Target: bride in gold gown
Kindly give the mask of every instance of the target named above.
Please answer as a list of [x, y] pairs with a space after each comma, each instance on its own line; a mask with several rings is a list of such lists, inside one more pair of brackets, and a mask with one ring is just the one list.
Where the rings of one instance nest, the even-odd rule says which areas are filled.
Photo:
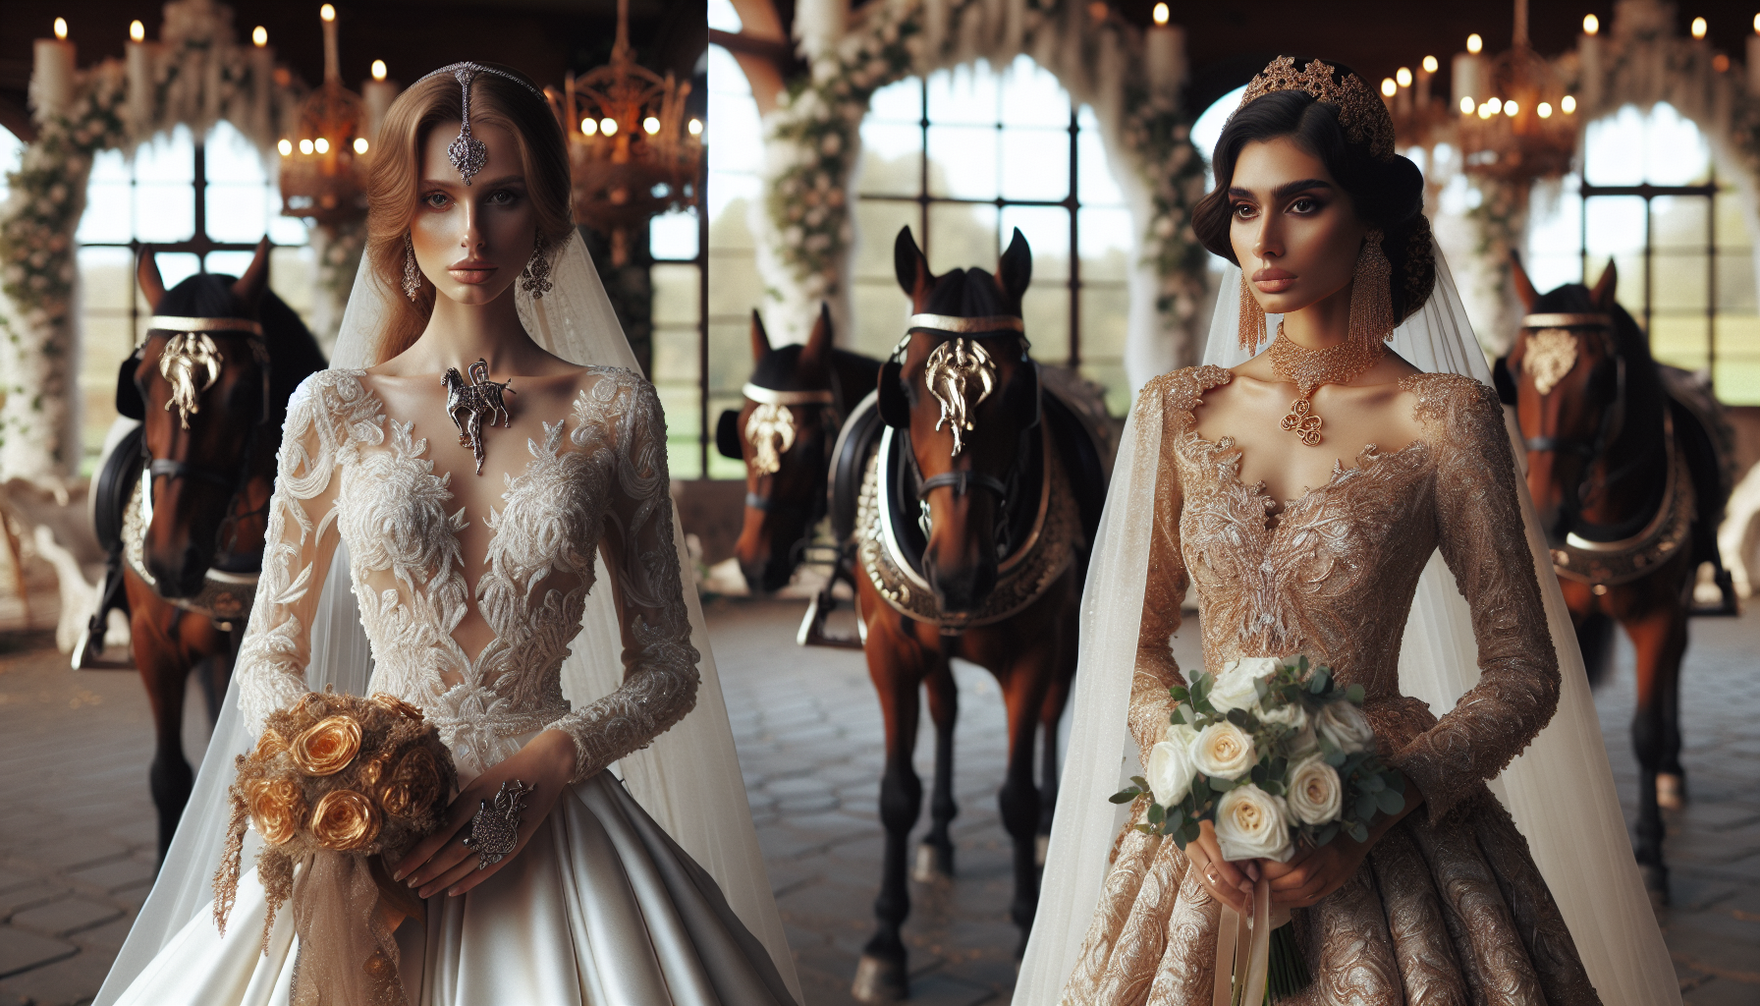
[[[1237, 315], [1235, 330], [1210, 336], [1239, 342], [1238, 365], [1189, 367], [1151, 380], [1139, 394], [1088, 590], [1075, 724], [1041, 903], [1014, 1002], [1165, 1006], [1228, 1001], [1227, 961], [1218, 983], [1217, 939], [1225, 906], [1250, 916], [1254, 884], [1268, 880], [1272, 908], [1288, 910], [1311, 980], [1294, 1002], [1357, 1004], [1679, 1002], [1672, 971], [1631, 860], [1573, 639], [1533, 531], [1500, 401], [1481, 376], [1485, 369], [1422, 212], [1423, 177], [1397, 153], [1386, 106], [1349, 70], [1281, 57], [1254, 80], [1216, 145], [1214, 190], [1193, 211], [1194, 229], [1208, 248], [1233, 262], [1219, 315]], [[1119, 819], [1105, 803], [1131, 739], [1142, 753], [1167, 737], [1171, 685], [1186, 683], [1168, 648], [1188, 588], [1196, 594], [1205, 663], [1212, 671], [1231, 658], [1303, 654], [1364, 688], [1378, 751], [1407, 778], [1405, 810], [1378, 819], [1363, 843], [1344, 836], [1287, 861], [1224, 861], [1209, 823], [1188, 847], [1134, 830], [1148, 808], [1142, 800]], [[1555, 718], [1559, 720], [1515, 770], [1505, 770]], [[1154, 507], [1120, 507], [1118, 500], [1148, 498]], [[1551, 808], [1534, 777], [1552, 782]]]

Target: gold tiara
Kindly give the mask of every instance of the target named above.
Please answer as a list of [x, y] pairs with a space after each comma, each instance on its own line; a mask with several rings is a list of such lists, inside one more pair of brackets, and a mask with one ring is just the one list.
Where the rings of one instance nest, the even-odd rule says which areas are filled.
[[1394, 127], [1386, 104], [1354, 73], [1344, 73], [1342, 81], [1334, 80], [1334, 68], [1318, 59], [1310, 59], [1303, 70], [1297, 71], [1293, 57], [1279, 56], [1252, 80], [1242, 98], [1241, 109], [1258, 98], [1277, 91], [1299, 90], [1309, 94], [1317, 101], [1332, 106], [1349, 140], [1354, 143], [1366, 143], [1372, 156], [1382, 161], [1394, 156]]

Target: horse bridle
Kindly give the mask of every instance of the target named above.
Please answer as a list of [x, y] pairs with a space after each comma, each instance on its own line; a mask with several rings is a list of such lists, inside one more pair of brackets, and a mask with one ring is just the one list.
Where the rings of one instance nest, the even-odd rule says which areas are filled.
[[[178, 340], [211, 332], [244, 335], [261, 372], [261, 411], [236, 469], [232, 470], [180, 460], [153, 458], [144, 436], [141, 440], [141, 452], [147, 467], [147, 506], [151, 506], [151, 483], [161, 477], [172, 479], [184, 478], [221, 486], [231, 491], [217, 539], [226, 540], [227, 529], [231, 528], [231, 542], [236, 543], [236, 524], [241, 519], [259, 512], [264, 508], [242, 513], [235, 512], [235, 504], [249, 480], [256, 441], [255, 429], [270, 424], [274, 414], [270, 391], [272, 364], [260, 322], [239, 318], [214, 318], [154, 315], [149, 320], [149, 331], [166, 331], [173, 334], [167, 349]], [[211, 365], [213, 375], [200, 392], [212, 386], [225, 362], [215, 350]], [[130, 358], [137, 364], [144, 359], [144, 342]], [[137, 379], [134, 390], [141, 400], [143, 415], [146, 396]], [[223, 548], [219, 554], [234, 555], [230, 548]], [[174, 402], [167, 402], [166, 409], [170, 409]], [[188, 429], [186, 412], [184, 429]]]
[[[819, 406], [819, 424], [823, 433], [823, 456], [819, 463], [828, 469], [843, 414], [842, 405], [835, 380], [832, 388], [797, 390], [772, 389], [748, 382], [742, 388], [742, 395], [762, 407], [767, 406], [780, 410], [798, 406]], [[745, 496], [745, 507], [759, 511], [781, 515], [805, 513], [802, 536], [788, 546], [791, 560], [797, 552], [804, 552], [812, 538], [814, 527], [824, 514], [827, 504], [823, 493], [813, 493], [813, 502], [807, 505], [777, 501], [769, 496], [748, 492]], [[787, 444], [777, 450], [778, 459], [792, 447], [793, 439], [790, 434]], [[788, 421], [792, 432], [792, 414], [782, 411], [782, 415], [790, 416]], [[775, 471], [760, 471], [759, 475], [775, 475]], [[746, 439], [756, 445], [748, 429]]]
[[[1611, 315], [1598, 313], [1550, 313], [1526, 315], [1521, 323], [1524, 330], [1544, 331], [1551, 329], [1597, 333], [1607, 360], [1611, 360], [1615, 369], [1615, 394], [1603, 413], [1593, 438], [1587, 439], [1544, 435], [1524, 439], [1528, 452], [1564, 453], [1573, 454], [1583, 459], [1584, 478], [1578, 485], [1566, 487], [1567, 494], [1564, 505], [1569, 522], [1576, 526], [1586, 498], [1592, 498], [1647, 459], [1641, 456], [1607, 473], [1592, 486], [1589, 476], [1610, 446], [1624, 431], [1627, 397], [1626, 363], [1613, 339]], [[1624, 537], [1634, 528], [1627, 525], [1643, 526], [1649, 519], [1640, 507], [1640, 516], [1617, 525], [1583, 525], [1571, 531], [1588, 540], [1614, 541]]]

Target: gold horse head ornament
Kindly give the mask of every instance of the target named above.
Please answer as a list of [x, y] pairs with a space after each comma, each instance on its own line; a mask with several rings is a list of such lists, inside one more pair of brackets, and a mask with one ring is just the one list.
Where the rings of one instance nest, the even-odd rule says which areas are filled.
[[1531, 335], [1521, 368], [1533, 376], [1536, 391], [1544, 397], [1575, 367], [1579, 350], [1577, 338], [1572, 332], [1561, 328], [1550, 328], [1537, 331]]
[[796, 437], [796, 425], [791, 409], [785, 404], [761, 403], [756, 405], [747, 423], [746, 436], [756, 451], [751, 463], [759, 474], [775, 474], [781, 467], [780, 457], [793, 447]]
[[[160, 357], [160, 373], [171, 383], [172, 393], [164, 407], [167, 412], [175, 405], [180, 411], [182, 429], [189, 430], [189, 416], [200, 412], [199, 395], [215, 385], [224, 361], [216, 345], [207, 334], [198, 332], [181, 332], [171, 337]], [[198, 371], [205, 372], [205, 379], [198, 385]]]
[[963, 433], [976, 429], [970, 415], [993, 391], [996, 378], [995, 364], [987, 350], [978, 342], [961, 337], [941, 343], [931, 353], [926, 364], [925, 379], [929, 391], [939, 404], [940, 412], [935, 429], [940, 430], [944, 421], [952, 430], [954, 441], [951, 455], [956, 456], [963, 450]]

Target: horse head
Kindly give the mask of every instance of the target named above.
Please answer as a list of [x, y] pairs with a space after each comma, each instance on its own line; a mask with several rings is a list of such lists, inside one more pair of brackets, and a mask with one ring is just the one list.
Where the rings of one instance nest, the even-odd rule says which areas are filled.
[[1527, 482], [1543, 527], [1551, 540], [1562, 540], [1593, 502], [1585, 491], [1596, 463], [1607, 460], [1609, 448], [1626, 433], [1637, 433], [1634, 413], [1660, 401], [1660, 389], [1643, 333], [1632, 316], [1616, 302], [1617, 270], [1611, 260], [1594, 288], [1571, 282], [1542, 295], [1534, 288], [1519, 260], [1512, 255], [1512, 274], [1518, 296], [1527, 311], [1521, 331], [1504, 364], [1514, 386], [1518, 419], [1528, 450]]
[[1023, 464], [1039, 417], [1039, 382], [1021, 317], [1021, 299], [1031, 279], [1031, 251], [1017, 228], [994, 276], [980, 268], [956, 269], [935, 277], [907, 226], [894, 243], [897, 280], [912, 302], [911, 325], [879, 377], [878, 404], [884, 422], [907, 434], [929, 527], [921, 568], [944, 613], [976, 611], [998, 581], [998, 535], [1003, 529], [1007, 488]]
[[118, 385], [118, 412], [144, 422], [144, 448], [150, 468], [151, 516], [143, 541], [143, 561], [160, 594], [169, 598], [194, 597], [218, 552], [234, 553], [238, 530], [223, 536], [223, 525], [237, 523], [234, 504], [253, 467], [273, 472], [273, 451], [252, 450], [278, 409], [271, 386], [271, 365], [260, 319], [266, 290], [269, 245], [260, 243], [250, 267], [237, 279], [210, 274], [193, 275], [167, 292], [150, 247], [142, 251], [136, 277], [154, 316], [145, 342], [123, 366]]
[[824, 508], [828, 461], [842, 418], [834, 385], [832, 353], [833, 331], [828, 306], [822, 304], [820, 315], [804, 345], [772, 347], [758, 313], [753, 311], [751, 336], [755, 369], [745, 387], [742, 408], [722, 414], [717, 431], [718, 450], [725, 456], [745, 461], [747, 490], [744, 523], [734, 551], [748, 585], [754, 595], [774, 591], [787, 583]]

